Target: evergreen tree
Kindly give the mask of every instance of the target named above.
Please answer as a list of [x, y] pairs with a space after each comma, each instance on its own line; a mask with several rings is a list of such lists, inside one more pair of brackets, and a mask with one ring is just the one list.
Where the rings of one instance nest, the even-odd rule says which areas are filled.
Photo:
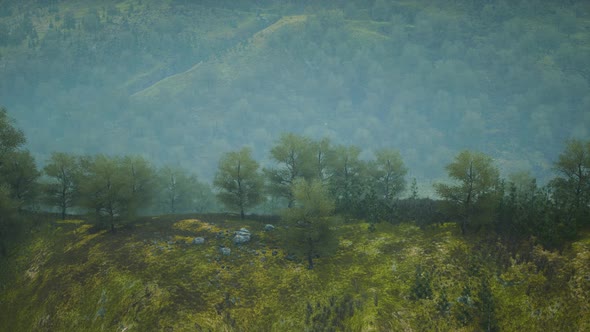
[[483, 277], [481, 282], [481, 286], [479, 290], [478, 295], [479, 300], [477, 304], [480, 314], [480, 326], [483, 331], [487, 332], [491, 332], [498, 331], [497, 321], [494, 313], [495, 309], [495, 305], [493, 295], [490, 287], [489, 282], [487, 277]]

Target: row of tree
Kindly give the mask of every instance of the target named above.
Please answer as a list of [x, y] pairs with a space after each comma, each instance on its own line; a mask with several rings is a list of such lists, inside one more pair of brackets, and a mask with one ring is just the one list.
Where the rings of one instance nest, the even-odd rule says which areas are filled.
[[446, 168], [450, 178], [454, 180], [454, 184], [435, 184], [435, 190], [443, 200], [443, 209], [461, 225], [461, 229], [464, 234], [470, 229], [494, 230], [507, 238], [516, 239], [531, 236], [538, 238], [544, 245], [552, 247], [560, 246], [566, 240], [573, 239], [581, 228], [590, 227], [590, 141], [570, 140], [554, 165], [556, 175], [546, 186], [539, 186], [535, 178], [526, 172], [512, 174], [508, 180], [500, 179], [500, 174], [491, 157], [478, 152], [462, 151]]
[[76, 156], [63, 153], [53, 153], [48, 163], [44, 168], [44, 174], [49, 178], [41, 184], [45, 202], [51, 206], [59, 207], [63, 219], [69, 208], [81, 208], [85, 211], [93, 211], [98, 221], [110, 220], [112, 230], [114, 231], [115, 220], [128, 220], [141, 213], [173, 213], [210, 211], [216, 204], [211, 190], [208, 185], [198, 180], [196, 176], [183, 169], [166, 166], [157, 170], [146, 158], [138, 156], [111, 157], [103, 155], [89, 156]]
[[282, 217], [289, 228], [285, 235], [288, 252], [306, 259], [312, 270], [314, 257], [331, 253], [337, 248], [338, 242], [331, 229], [333, 212], [348, 217], [362, 217], [369, 211], [375, 214], [378, 205], [390, 211], [395, 201], [404, 190], [407, 170], [398, 152], [391, 149], [377, 150], [375, 159], [368, 161], [360, 159], [361, 150], [354, 146], [332, 145], [328, 139], [316, 141], [304, 136], [288, 133], [282, 135], [270, 152], [271, 158], [275, 163], [274, 167], [261, 169], [259, 164], [252, 156], [251, 150], [247, 148], [225, 154], [221, 159], [213, 184], [219, 189], [218, 198], [227, 208], [238, 210], [244, 219], [246, 209], [255, 207], [269, 197], [283, 203], [286, 208], [282, 212]]
[[216, 207], [216, 201], [210, 187], [185, 169], [167, 166], [158, 169], [145, 158], [138, 156], [113, 157], [104, 155], [80, 156], [60, 152], [52, 153], [42, 170], [38, 169], [34, 159], [28, 150], [21, 148], [26, 140], [23, 132], [12, 125], [5, 109], [0, 109], [0, 205], [2, 217], [7, 219], [11, 211], [57, 209], [64, 220], [70, 212], [81, 213], [92, 212], [97, 222], [110, 222], [113, 231], [117, 220], [127, 220], [139, 214], [198, 212], [213, 211]]
[[[243, 219], [247, 209], [251, 209], [268, 199], [284, 204], [287, 208], [282, 216], [303, 234], [299, 239], [312, 267], [312, 258], [317, 252], [318, 243], [327, 243], [330, 215], [336, 214], [349, 218], [362, 218], [373, 224], [380, 221], [392, 222], [413, 219], [422, 224], [452, 220], [460, 224], [462, 231], [492, 230], [511, 238], [519, 239], [533, 235], [549, 246], [557, 246], [576, 235], [579, 229], [587, 226], [590, 219], [590, 142], [571, 140], [555, 164], [557, 176], [545, 186], [538, 186], [535, 179], [527, 173], [514, 174], [507, 180], [502, 179], [491, 157], [478, 152], [462, 151], [446, 168], [452, 182], [435, 184], [435, 189], [442, 200], [419, 199], [414, 179], [409, 198], [399, 199], [405, 188], [407, 170], [399, 153], [392, 149], [378, 150], [372, 160], [361, 159], [361, 149], [354, 146], [334, 145], [327, 139], [315, 140], [289, 133], [282, 135], [269, 152], [274, 166], [262, 169], [249, 148], [225, 154], [220, 161], [214, 184], [219, 190], [216, 197], [228, 208], [239, 211]], [[157, 169], [144, 158], [136, 156], [112, 157], [103, 155], [77, 156], [64, 153], [53, 153], [41, 172], [37, 169], [34, 158], [22, 147], [26, 140], [23, 132], [13, 127], [5, 109], [0, 109], [0, 116], [0, 236], [6, 235], [13, 211], [57, 208], [64, 219], [68, 212], [91, 213], [97, 222], [108, 222], [113, 231], [118, 220], [125, 221], [140, 213], [167, 213], [212, 211], [216, 209], [216, 201], [210, 188], [184, 169], [166, 167]]]
[[363, 218], [372, 223], [383, 221], [395, 222], [412, 219], [423, 225], [431, 222], [455, 221], [459, 224], [463, 234], [482, 230], [494, 231], [511, 239], [519, 239], [534, 236], [547, 246], [559, 246], [566, 240], [574, 238], [580, 229], [589, 226], [590, 214], [590, 141], [570, 140], [555, 165], [556, 176], [547, 185], [540, 187], [528, 172], [512, 174], [508, 179], [502, 179], [498, 168], [491, 157], [480, 152], [462, 151], [446, 167], [450, 181], [433, 185], [441, 200], [419, 199], [415, 181], [411, 185], [409, 198], [400, 198], [406, 187], [406, 169], [399, 153], [391, 148], [377, 151], [373, 160], [360, 159], [361, 150], [354, 146], [334, 146], [326, 139], [315, 141], [307, 137], [284, 133], [270, 151], [270, 157], [275, 163], [274, 167], [261, 169], [248, 148], [225, 154], [220, 161], [214, 184], [219, 190], [218, 197], [228, 208], [240, 211], [242, 218], [246, 209], [255, 207], [270, 196], [283, 202], [288, 208], [284, 213], [285, 218], [296, 223], [295, 227], [308, 228], [306, 248], [314, 248], [313, 237], [320, 239], [328, 216], [334, 213], [346, 217]]
[[332, 145], [328, 139], [315, 141], [307, 137], [290, 133], [282, 135], [270, 152], [271, 159], [275, 162], [274, 167], [261, 169], [259, 164], [253, 157], [249, 148], [225, 154], [219, 164], [219, 168], [214, 180], [214, 185], [220, 189], [219, 198], [227, 207], [239, 210], [243, 218], [245, 209], [255, 207], [268, 197], [273, 197], [283, 201], [287, 207], [292, 208], [296, 201], [293, 189], [296, 182], [301, 179], [309, 182], [316, 181], [324, 186], [334, 201], [336, 213], [348, 216], [358, 216], [369, 201], [379, 201], [385, 204], [392, 204], [404, 190], [406, 185], [405, 176], [408, 172], [398, 151], [391, 149], [380, 149], [375, 154], [375, 159], [368, 161], [360, 158], [361, 150], [357, 146]]

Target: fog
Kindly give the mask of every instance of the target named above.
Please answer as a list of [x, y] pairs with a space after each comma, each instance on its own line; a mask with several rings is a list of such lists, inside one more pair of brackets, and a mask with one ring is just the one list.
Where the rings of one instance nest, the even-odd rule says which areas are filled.
[[102, 0], [0, 0], [0, 331], [590, 331], [590, 22], [589, 0]]
[[362, 158], [371, 158], [374, 151], [384, 147], [398, 149], [410, 171], [426, 191], [431, 181], [444, 176], [444, 167], [459, 150], [470, 149], [492, 155], [505, 176], [515, 171], [530, 171], [543, 182], [550, 176], [552, 164], [567, 139], [590, 137], [590, 90], [589, 7], [587, 1], [454, 1], [450, 2], [424, 1], [412, 5], [383, 1], [221, 1], [135, 1], [2, 1], [0, 12], [0, 101], [27, 135], [27, 146], [42, 165], [53, 150], [81, 154], [140, 154], [159, 165], [168, 164], [184, 166], [210, 182], [222, 154], [248, 145], [262, 165], [269, 164], [269, 149], [284, 131], [316, 138], [328, 137], [336, 144], [356, 145], [362, 149]]

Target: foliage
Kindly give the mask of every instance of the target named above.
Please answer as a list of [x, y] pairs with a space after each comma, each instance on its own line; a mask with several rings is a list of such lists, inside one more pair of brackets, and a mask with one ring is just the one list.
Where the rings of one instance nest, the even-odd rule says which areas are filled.
[[[223, 215], [204, 215], [195, 220], [173, 217], [143, 218], [133, 229], [123, 228], [114, 236], [90, 232], [91, 224], [78, 220], [57, 221], [54, 226], [43, 228], [22, 241], [19, 253], [2, 259], [3, 270], [0, 276], [0, 320], [5, 328], [12, 331], [48, 330], [79, 330], [90, 331], [113, 330], [256, 330], [304, 331], [309, 330], [415, 330], [472, 331], [486, 330], [485, 317], [494, 317], [498, 330], [586, 330], [588, 326], [588, 272], [590, 248], [587, 235], [572, 244], [570, 249], [560, 252], [538, 248], [528, 251], [531, 261], [517, 256], [506, 266], [497, 263], [487, 255], [472, 255], [477, 250], [504, 251], [500, 246], [481, 247], [486, 240], [478, 235], [468, 239], [460, 235], [459, 227], [451, 223], [422, 230], [410, 224], [378, 224], [375, 233], [367, 233], [363, 222], [345, 224], [332, 230], [339, 239], [336, 251], [331, 256], [323, 256], [313, 270], [303, 269], [301, 263], [287, 260], [286, 238], [279, 233], [265, 232], [259, 220], [228, 219]], [[410, 298], [418, 267], [429, 272], [432, 297], [415, 300]], [[230, 239], [215, 236], [246, 226], [257, 240], [235, 248]], [[218, 250], [220, 244], [232, 248], [231, 256], [222, 256]], [[189, 242], [198, 235], [207, 239], [204, 245], [193, 245]], [[470, 272], [469, 264], [481, 265], [479, 274]], [[279, 230], [287, 225], [278, 223]]]
[[121, 164], [122, 170], [128, 178], [130, 188], [129, 189], [132, 201], [129, 210], [131, 216], [135, 215], [142, 209], [144, 209], [154, 204], [154, 198], [156, 197], [157, 189], [157, 178], [156, 171], [147, 159], [140, 156], [124, 156], [120, 162]]
[[[196, 167], [205, 180], [212, 180], [218, 158], [240, 143], [268, 150], [285, 129], [316, 139], [327, 135], [335, 144], [354, 144], [376, 150], [395, 145], [405, 157], [405, 163], [422, 179], [435, 179], [443, 175], [440, 165], [462, 147], [491, 153], [509, 172], [530, 167], [541, 184], [550, 176], [549, 160], [559, 153], [564, 138], [588, 138], [589, 70], [587, 8], [581, 1], [558, 3], [546, 0], [531, 2], [432, 1], [410, 2], [371, 1], [302, 3], [261, 1], [219, 2], [167, 1], [147, 4], [131, 0], [97, 6], [78, 0], [69, 3], [43, 1], [24, 5], [3, 3], [0, 16], [1, 63], [0, 68], [0, 97], [30, 136], [30, 150], [35, 157], [45, 160], [53, 149], [78, 153], [142, 154], [155, 156], [153, 162], [159, 165], [175, 159], [182, 167]], [[132, 149], [120, 142], [133, 142]]]
[[498, 188], [500, 184], [499, 171], [493, 164], [492, 158], [481, 153], [477, 152], [463, 151], [456, 156], [454, 161], [446, 166], [446, 169], [450, 178], [458, 183], [452, 185], [440, 183], [435, 184], [435, 189], [438, 195], [444, 199], [448, 204], [449, 212], [460, 220], [462, 232], [466, 232], [467, 227], [477, 223], [482, 224], [490, 223], [498, 198]]
[[196, 175], [183, 168], [166, 166], [158, 170], [156, 177], [156, 204], [148, 209], [151, 213], [176, 213], [199, 212], [208, 212], [215, 211], [217, 207], [217, 203], [212, 190], [209, 185], [200, 181]]
[[363, 196], [365, 183], [363, 178], [366, 165], [359, 157], [361, 150], [355, 146], [337, 146], [334, 151], [334, 159], [330, 166], [330, 178], [329, 185], [330, 191], [335, 200], [335, 208], [338, 213], [351, 215], [358, 207]]
[[377, 194], [386, 201], [390, 202], [404, 191], [405, 187], [405, 176], [407, 172], [407, 168], [405, 167], [401, 156], [399, 152], [391, 149], [382, 149], [375, 153], [376, 157], [374, 171], [371, 175], [374, 181], [374, 185], [377, 190]]
[[254, 207], [262, 202], [264, 198], [263, 193], [263, 179], [259, 171], [259, 165], [251, 156], [251, 151], [248, 147], [236, 152], [230, 152], [223, 156], [219, 163], [219, 169], [214, 181], [214, 185], [221, 190], [217, 195], [220, 201], [230, 209], [236, 209], [240, 211], [241, 218], [245, 219], [245, 209]]
[[43, 184], [43, 191], [48, 205], [58, 207], [61, 213], [62, 219], [65, 220], [68, 209], [74, 206], [78, 197], [78, 183], [80, 168], [77, 157], [69, 154], [56, 152], [52, 154], [50, 159], [43, 170], [45, 174], [52, 179], [51, 182], [47, 182]]
[[490, 286], [488, 279], [484, 277], [481, 282], [480, 290], [478, 295], [479, 301], [477, 305], [480, 312], [480, 326], [482, 330], [487, 332], [498, 331], [498, 323], [494, 314], [495, 309], [495, 305], [492, 292]]
[[27, 207], [30, 208], [35, 206], [36, 201], [38, 194], [38, 185], [37, 181], [41, 173], [37, 169], [35, 161], [29, 151], [25, 150], [18, 150], [3, 154], [4, 159], [0, 165], [0, 182], [7, 185], [11, 194], [11, 198], [18, 204], [19, 209]]
[[293, 204], [295, 199], [292, 194], [292, 187], [294, 183], [298, 178], [311, 179], [319, 172], [314, 170], [314, 157], [312, 147], [312, 142], [308, 137], [300, 136], [291, 133], [287, 133], [282, 135], [277, 143], [270, 151], [271, 158], [278, 164], [277, 168], [266, 169], [265, 172], [269, 180], [269, 192], [274, 195], [286, 198], [290, 208]]
[[333, 252], [337, 246], [338, 242], [337, 238], [331, 229], [331, 220], [329, 217], [334, 211], [334, 202], [330, 197], [327, 190], [320, 180], [314, 180], [308, 181], [304, 179], [297, 179], [294, 184], [293, 189], [294, 206], [283, 211], [283, 217], [289, 225], [290, 229], [288, 231], [289, 243], [288, 250], [292, 251], [305, 257], [308, 262], [308, 268], [313, 270], [314, 266], [313, 259], [318, 256], [322, 256], [327, 255]]
[[81, 170], [79, 182], [80, 186], [81, 199], [80, 204], [84, 207], [93, 212], [98, 221], [101, 222], [105, 216], [110, 223], [113, 232], [116, 219], [127, 215], [133, 205], [130, 179], [124, 172], [120, 158], [114, 158], [103, 155], [98, 155], [91, 157], [84, 157], [80, 159]]
[[327, 304], [324, 305], [318, 301], [315, 305], [307, 302], [305, 314], [305, 323], [310, 327], [312, 331], [316, 331], [347, 330], [346, 321], [355, 315], [355, 311], [362, 309], [362, 304], [361, 300], [355, 299], [349, 293], [339, 298], [332, 296], [330, 297]]
[[24, 134], [21, 130], [14, 127], [8, 116], [7, 110], [3, 107], [0, 107], [0, 159], [1, 157], [0, 163], [4, 162], [5, 154], [9, 152], [13, 151], [23, 145], [26, 141]]
[[15, 225], [16, 220], [15, 215], [18, 209], [22, 208], [24, 203], [30, 203], [36, 194], [35, 189], [36, 186], [35, 181], [38, 176], [37, 170], [28, 151], [19, 150], [26, 141], [24, 134], [20, 129], [14, 127], [12, 122], [9, 118], [5, 108], [0, 107], [0, 256], [6, 256], [8, 250], [6, 243], [9, 237], [15, 237], [15, 230], [19, 229]]
[[414, 284], [411, 289], [411, 293], [410, 297], [414, 299], [432, 299], [433, 295], [431, 284], [431, 277], [429, 272], [424, 270], [422, 266], [418, 265], [416, 269]]
[[566, 143], [566, 147], [555, 163], [555, 169], [559, 175], [552, 181], [551, 185], [554, 190], [554, 198], [562, 214], [567, 221], [579, 227], [588, 226], [590, 218], [590, 141], [573, 140]]

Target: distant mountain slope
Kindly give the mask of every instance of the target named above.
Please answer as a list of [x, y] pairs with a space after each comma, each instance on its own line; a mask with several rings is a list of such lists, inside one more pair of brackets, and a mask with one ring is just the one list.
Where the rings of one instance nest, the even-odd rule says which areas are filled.
[[[211, 67], [217, 71], [219, 79], [224, 81], [228, 81], [238, 76], [239, 66], [246, 65], [244, 58], [253, 58], [253, 53], [258, 53], [269, 36], [286, 25], [300, 23], [306, 19], [304, 15], [283, 17], [276, 22], [256, 33], [250, 38], [242, 42], [235, 47], [227, 50], [227, 53], [209, 61], [202, 66], [203, 62], [199, 62], [188, 70], [165, 78], [144, 89], [133, 94], [131, 97], [140, 100], [158, 100], [158, 98], [162, 98], [161, 94], [167, 94], [167, 97], [172, 97], [184, 90], [189, 89], [199, 78], [203, 74], [201, 69], [206, 66]], [[220, 66], [220, 62], [226, 64], [224, 67]]]
[[155, 160], [182, 164], [211, 179], [220, 154], [244, 145], [253, 146], [257, 158], [265, 163], [269, 148], [281, 132], [292, 131], [315, 137], [327, 136], [337, 143], [361, 145], [367, 158], [376, 148], [387, 147], [399, 148], [413, 175], [425, 183], [442, 175], [444, 166], [458, 149], [476, 149], [493, 155], [505, 172], [528, 169], [543, 179], [550, 171], [552, 162], [568, 137], [590, 137], [590, 11], [583, 0], [561, 4], [551, 1], [462, 1], [351, 1], [343, 5], [336, 2], [208, 1], [114, 1], [99, 5], [95, 2], [78, 0], [42, 3], [10, 1], [0, 14], [0, 99], [27, 133], [30, 149], [42, 160], [54, 149], [83, 153], [141, 153]]

